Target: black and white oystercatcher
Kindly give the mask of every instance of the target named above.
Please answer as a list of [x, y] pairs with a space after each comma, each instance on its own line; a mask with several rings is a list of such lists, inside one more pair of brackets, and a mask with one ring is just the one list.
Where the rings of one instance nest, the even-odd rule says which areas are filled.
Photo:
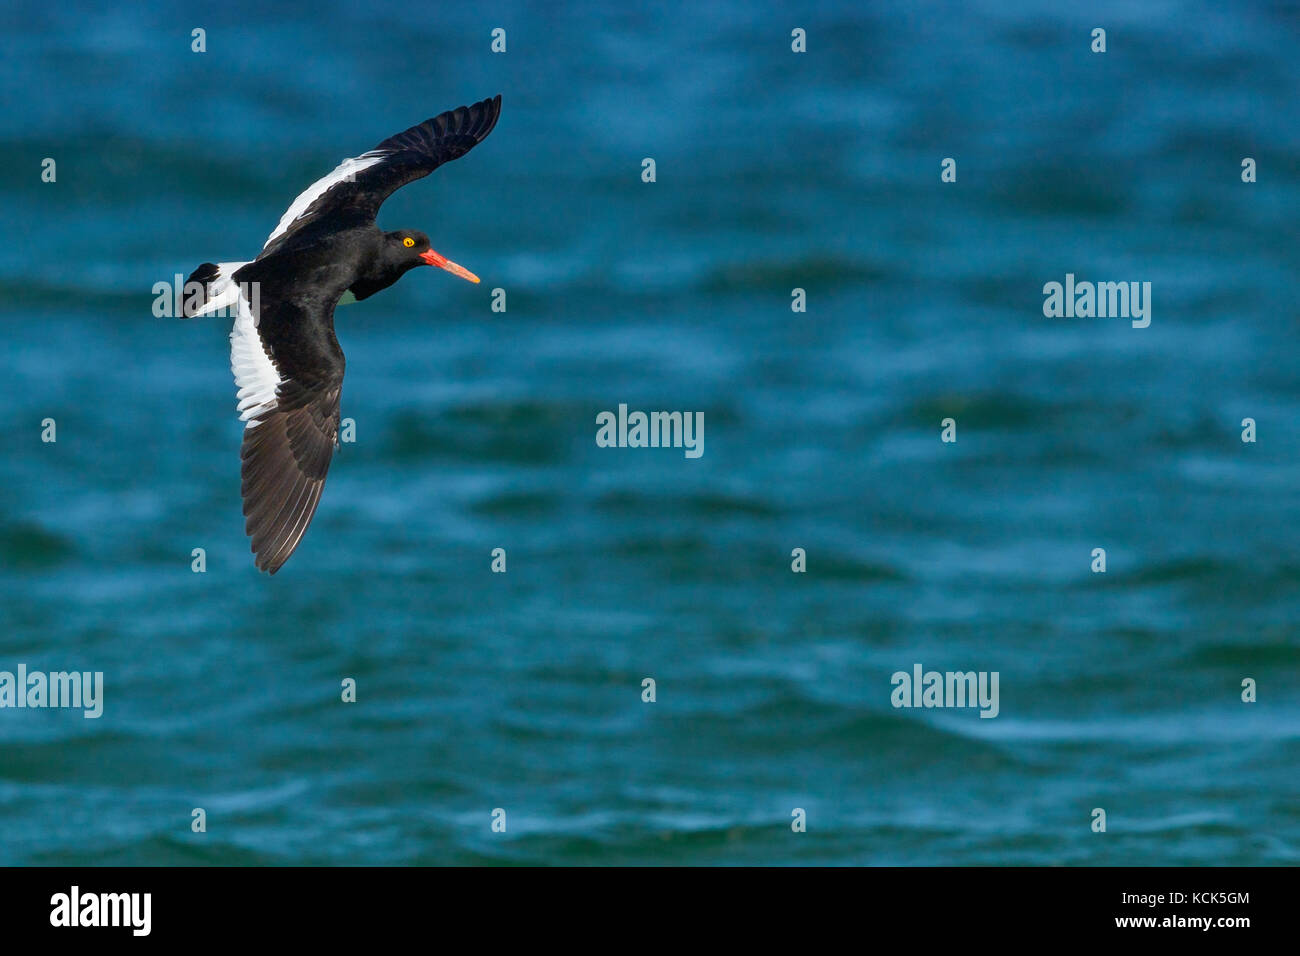
[[346, 160], [295, 199], [253, 262], [203, 263], [188, 279], [181, 313], [188, 318], [227, 308], [236, 315], [231, 336], [231, 365], [238, 391], [238, 410], [246, 424], [241, 448], [243, 512], [257, 568], [274, 574], [295, 551], [316, 511], [337, 439], [345, 361], [334, 331], [334, 308], [347, 295], [360, 301], [390, 286], [415, 266], [434, 265], [477, 284], [477, 276], [431, 249], [427, 234], [414, 230], [380, 231], [374, 220], [382, 202], [398, 188], [467, 153], [491, 132], [500, 114], [501, 96], [443, 113], [392, 137], [360, 156]]

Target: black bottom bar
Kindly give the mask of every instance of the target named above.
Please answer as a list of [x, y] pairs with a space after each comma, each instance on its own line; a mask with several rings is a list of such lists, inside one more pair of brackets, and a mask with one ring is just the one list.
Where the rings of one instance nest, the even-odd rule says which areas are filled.
[[48, 868], [0, 870], [0, 915], [7, 942], [40, 937], [43, 943], [76, 934], [78, 944], [149, 937], [171, 943], [239, 942], [291, 933], [296, 944], [370, 942], [402, 932], [440, 937], [458, 925], [482, 938], [561, 931], [574, 941], [621, 927], [633, 938], [646, 934], [666, 941], [703, 924], [737, 939], [781, 932], [824, 934], [840, 928], [858, 938], [877, 930], [915, 929], [918, 941], [1040, 940], [1045, 931], [1064, 938], [1209, 939], [1228, 944], [1256, 931], [1286, 932], [1297, 874], [1291, 869], [1063, 869], [948, 868], [856, 869], [295, 869]]

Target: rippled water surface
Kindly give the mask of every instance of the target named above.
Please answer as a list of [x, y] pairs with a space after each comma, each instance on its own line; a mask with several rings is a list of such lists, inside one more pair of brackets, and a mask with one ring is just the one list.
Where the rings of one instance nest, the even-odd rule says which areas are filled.
[[[110, 10], [10, 3], [0, 31], [0, 187], [7, 241], [0, 245], [0, 296], [7, 368], [0, 394], [0, 669], [103, 670], [105, 714], [0, 709], [0, 863], [1290, 864], [1299, 860], [1300, 375], [1297, 371], [1297, 6], [1287, 3], [1203, 4], [841, 4], [796, 13], [779, 4], [690, 5], [643, 13], [506, 4], [484, 9], [323, 2], [303, 17], [262, 4]], [[251, 258], [297, 191], [338, 162], [437, 111], [501, 92], [503, 117], [484, 145], [389, 200], [379, 224], [426, 230], [436, 248], [484, 277], [477, 287], [427, 269], [337, 316], [348, 367], [342, 414], [355, 420], [302, 549], [274, 579], [255, 572], [243, 533], [227, 322], [155, 319], [150, 287], [204, 261]], [[1000, 715], [890, 707], [890, 674], [914, 666], [1000, 672]], [[704, 412], [704, 454], [596, 447], [595, 417], [618, 406]], [[1079, 279], [1152, 282], [1152, 323], [1043, 317], [1043, 283]], [[488, 51], [494, 26], [507, 28], [507, 54]], [[1096, 25], [1108, 27], [1108, 53], [1088, 49]], [[958, 160], [958, 182], [939, 183], [942, 158]], [[808, 30], [808, 53], [789, 51], [794, 26]], [[1090, 832], [1092, 808], [1107, 809], [1108, 833]], [[508, 573], [488, 571], [495, 547], [507, 549]], [[357, 703], [339, 702], [342, 678], [357, 680]], [[207, 810], [208, 833], [190, 832], [192, 808]], [[207, 53], [190, 52], [192, 28], [207, 29]], [[1258, 183], [1240, 182], [1244, 156], [1257, 160]], [[808, 573], [790, 573], [793, 548], [806, 549]], [[807, 810], [808, 832], [791, 833], [792, 808]], [[1107, 549], [1107, 574], [1088, 570], [1096, 547]], [[807, 290], [807, 313], [790, 311], [792, 288]], [[507, 810], [507, 833], [490, 832], [492, 809]], [[938, 440], [945, 417], [957, 420], [957, 443]], [[57, 160], [57, 183], [40, 182], [43, 158]], [[1257, 420], [1258, 442], [1239, 440], [1244, 417]], [[490, 311], [492, 288], [507, 290], [507, 312]], [[1239, 700], [1246, 677], [1258, 681], [1258, 703]], [[642, 158], [656, 159], [657, 182], [640, 181]], [[39, 441], [44, 418], [57, 421], [57, 443]]]

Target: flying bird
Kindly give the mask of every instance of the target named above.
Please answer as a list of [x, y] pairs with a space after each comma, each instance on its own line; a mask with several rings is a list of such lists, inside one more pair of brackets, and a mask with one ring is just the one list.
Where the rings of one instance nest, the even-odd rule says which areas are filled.
[[382, 141], [372, 150], [345, 161], [294, 199], [254, 261], [201, 264], [187, 280], [180, 313], [187, 318], [224, 310], [235, 316], [231, 337], [231, 360], [241, 419], [246, 423], [241, 446], [243, 515], [258, 569], [274, 574], [295, 551], [315, 514], [337, 440], [345, 359], [334, 332], [335, 305], [365, 299], [393, 284], [412, 268], [431, 264], [477, 284], [477, 276], [433, 250], [426, 233], [416, 230], [382, 231], [374, 222], [380, 206], [398, 188], [467, 153], [493, 130], [500, 112], [499, 96], [443, 113]]

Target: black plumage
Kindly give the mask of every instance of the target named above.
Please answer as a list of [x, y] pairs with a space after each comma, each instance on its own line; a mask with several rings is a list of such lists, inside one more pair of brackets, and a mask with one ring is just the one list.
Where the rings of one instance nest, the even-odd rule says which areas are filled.
[[232, 360], [247, 425], [241, 449], [243, 511], [257, 567], [274, 574], [293, 553], [314, 516], [337, 441], [345, 359], [334, 333], [334, 308], [347, 291], [362, 300], [389, 286], [418, 265], [436, 265], [476, 282], [475, 276], [431, 250], [427, 235], [414, 230], [381, 231], [373, 222], [382, 202], [398, 188], [467, 153], [493, 130], [501, 110], [499, 96], [437, 116], [387, 139], [316, 183], [295, 201], [256, 259], [225, 274], [217, 264], [203, 263], [189, 279], [203, 292], [184, 313], [191, 316], [226, 302], [239, 312], [232, 338]]

